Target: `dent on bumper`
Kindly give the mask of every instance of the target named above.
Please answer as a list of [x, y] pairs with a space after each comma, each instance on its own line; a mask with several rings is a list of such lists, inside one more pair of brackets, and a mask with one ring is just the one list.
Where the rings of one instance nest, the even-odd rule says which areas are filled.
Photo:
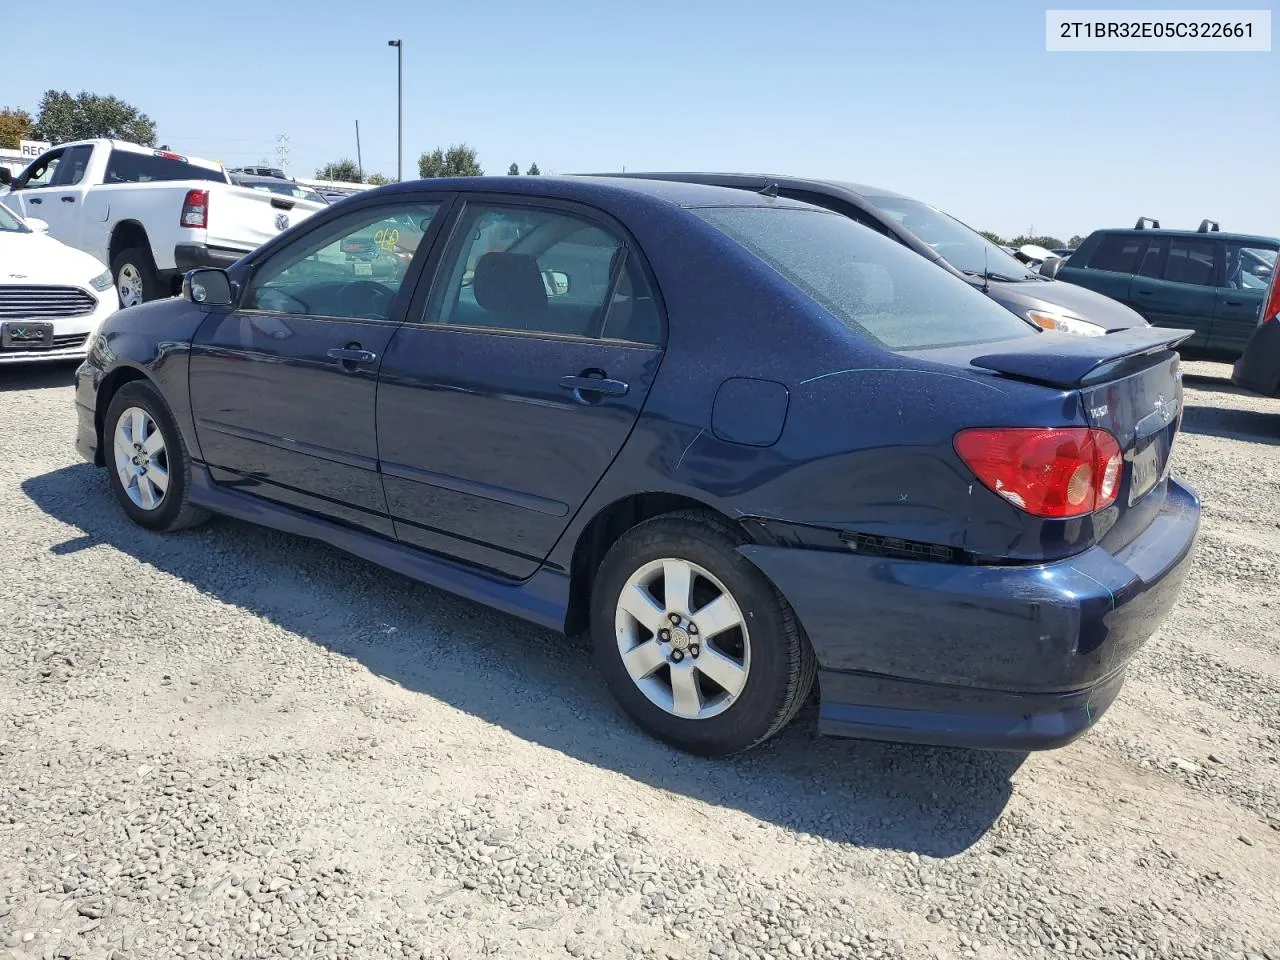
[[1199, 523], [1199, 504], [1193, 492], [1170, 478], [1166, 504], [1145, 533], [1114, 556], [1098, 546], [1066, 561], [1036, 566], [963, 566], [756, 545], [740, 548], [776, 585], [793, 606], [819, 657], [823, 729], [831, 733], [918, 742], [1027, 749], [1065, 743], [1092, 724], [1118, 693], [1126, 664], [1172, 608], [1188, 570]]

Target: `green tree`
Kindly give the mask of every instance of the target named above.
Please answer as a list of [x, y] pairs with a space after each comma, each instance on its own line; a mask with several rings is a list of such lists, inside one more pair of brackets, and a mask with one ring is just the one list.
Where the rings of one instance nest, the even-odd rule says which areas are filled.
[[529, 176], [536, 176], [540, 175], [540, 171], [535, 161], [530, 166], [526, 172]]
[[507, 171], [508, 175], [514, 176], [519, 175], [519, 168], [516, 163], [512, 163]]
[[1073, 235], [1068, 242], [1067, 245], [1070, 249], [1075, 250], [1083, 243], [1084, 238], [1079, 235]]
[[147, 146], [156, 146], [156, 127], [154, 121], [135, 107], [113, 96], [103, 96], [83, 91], [73, 96], [69, 91], [46, 90], [40, 102], [33, 132], [36, 137], [56, 144], [76, 140], [95, 138], [107, 138], [124, 140]]
[[1008, 242], [1008, 245], [1016, 249], [1028, 244], [1037, 245], [1048, 249], [1064, 247], [1064, 244], [1059, 238], [1047, 235], [1031, 236], [1022, 235], [1015, 237]]
[[993, 232], [987, 231], [979, 231], [980, 234], [990, 242], [999, 246], [1004, 246], [1008, 245], [1005, 240]]
[[478, 163], [476, 150], [463, 143], [451, 145], [447, 151], [439, 148], [430, 153], [423, 153], [418, 161], [419, 173], [422, 178], [469, 176], [483, 176], [483, 170]]
[[32, 117], [26, 111], [19, 108], [5, 107], [0, 113], [0, 148], [18, 149], [22, 139], [28, 139], [33, 127]]
[[323, 180], [360, 183], [362, 177], [355, 161], [344, 157], [338, 161], [329, 163], [316, 171], [316, 178]]
[[388, 184], [392, 182], [391, 178], [380, 173], [374, 173], [366, 176], [366, 182], [371, 185], [379, 186]]

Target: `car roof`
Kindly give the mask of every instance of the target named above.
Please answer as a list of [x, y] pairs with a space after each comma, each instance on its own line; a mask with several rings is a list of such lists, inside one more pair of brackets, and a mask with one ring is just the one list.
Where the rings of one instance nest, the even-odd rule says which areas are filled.
[[232, 171], [229, 171], [229, 175], [235, 180], [242, 183], [256, 183], [271, 184], [275, 185], [284, 184], [314, 191], [314, 188], [288, 180], [283, 180], [279, 178], [253, 174], [249, 174]]
[[1225, 239], [1249, 242], [1261, 242], [1268, 245], [1280, 245], [1280, 239], [1259, 235], [1221, 231], [1205, 231], [1182, 229], [1150, 228], [1141, 229], [1131, 228], [1102, 228], [1093, 232], [1100, 235], [1171, 236], [1183, 238], [1218, 239]]
[[377, 192], [408, 192], [427, 184], [437, 189], [454, 189], [462, 191], [504, 193], [587, 201], [639, 196], [662, 201], [681, 207], [726, 206], [740, 207], [759, 206], [799, 209], [820, 209], [812, 205], [783, 198], [764, 197], [735, 188], [677, 181], [614, 177], [601, 175], [445, 177], [407, 181], [378, 188]]
[[718, 183], [738, 189], [757, 187], [762, 188], [772, 183], [785, 188], [806, 190], [834, 195], [853, 194], [862, 197], [874, 196], [913, 199], [905, 195], [882, 188], [850, 181], [760, 173], [744, 173], [675, 171], [665, 172], [652, 171], [648, 172], [604, 174], [590, 174], [582, 176], [648, 179], [671, 179], [667, 182], [682, 182], [712, 184]]

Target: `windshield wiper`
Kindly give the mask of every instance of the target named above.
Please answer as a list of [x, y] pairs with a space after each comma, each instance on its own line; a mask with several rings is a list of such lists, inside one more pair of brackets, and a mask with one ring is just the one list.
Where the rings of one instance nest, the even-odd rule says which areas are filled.
[[986, 271], [963, 270], [962, 272], [968, 276], [977, 277], [986, 280], [992, 280], [1000, 282], [1019, 282], [1018, 279], [1009, 277], [1002, 274]]

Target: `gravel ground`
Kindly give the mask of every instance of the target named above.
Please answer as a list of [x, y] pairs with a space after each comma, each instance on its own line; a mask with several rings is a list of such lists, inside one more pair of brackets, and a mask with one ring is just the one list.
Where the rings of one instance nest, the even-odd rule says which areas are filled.
[[0, 958], [312, 957], [1003, 958], [1073, 957], [1280, 959], [1280, 423], [1280, 402], [1234, 392], [1219, 365], [1191, 365], [1178, 467], [1204, 499], [1203, 541], [1181, 605], [1136, 662], [1120, 700], [1089, 736], [1058, 752], [1020, 756], [817, 739], [812, 708], [769, 746], [725, 763], [680, 756], [636, 733], [612, 706], [582, 646], [379, 570], [321, 545], [228, 521], [168, 537], [131, 527], [110, 498], [104, 475], [75, 458], [69, 368], [0, 372], [0, 521], [9, 544], [0, 567]]

